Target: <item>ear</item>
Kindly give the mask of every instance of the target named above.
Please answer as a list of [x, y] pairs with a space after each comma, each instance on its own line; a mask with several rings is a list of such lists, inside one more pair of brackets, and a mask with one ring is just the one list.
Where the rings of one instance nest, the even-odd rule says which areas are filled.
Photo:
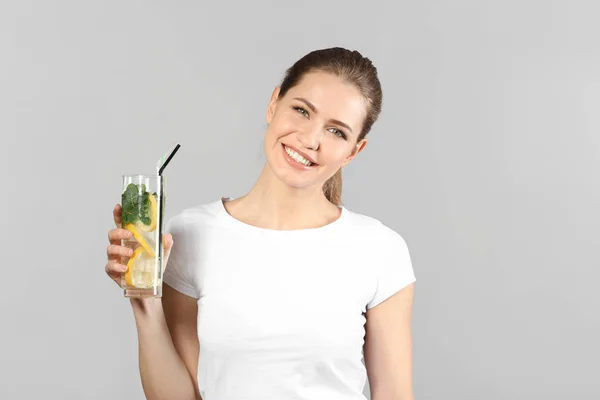
[[366, 146], [368, 142], [367, 138], [363, 138], [360, 142], [356, 144], [351, 153], [342, 164], [341, 167], [344, 167], [350, 163]]
[[273, 118], [276, 109], [278, 98], [280, 92], [280, 88], [278, 85], [273, 91], [268, 106], [266, 113], [266, 124], [270, 124]]

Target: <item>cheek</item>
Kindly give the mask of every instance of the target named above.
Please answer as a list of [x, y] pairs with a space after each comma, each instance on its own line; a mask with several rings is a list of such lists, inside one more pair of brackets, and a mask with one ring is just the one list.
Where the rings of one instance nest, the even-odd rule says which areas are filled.
[[277, 135], [282, 136], [294, 132], [302, 131], [312, 129], [311, 122], [307, 119], [296, 112], [298, 111], [290, 110], [292, 111], [283, 110], [275, 116], [272, 121], [272, 125]]
[[340, 164], [345, 161], [350, 154], [351, 150], [348, 146], [341, 145], [337, 142], [342, 140], [337, 138], [332, 138], [330, 143], [323, 143], [322, 151], [321, 156], [321, 160], [328, 164]]
[[284, 136], [288, 134], [293, 130], [291, 124], [286, 119], [282, 118], [274, 118], [270, 124], [267, 129], [267, 135], [271, 140], [275, 141]]
[[285, 130], [285, 126], [281, 120], [273, 119], [267, 128], [265, 136], [265, 140], [269, 142], [275, 142], [284, 135]]

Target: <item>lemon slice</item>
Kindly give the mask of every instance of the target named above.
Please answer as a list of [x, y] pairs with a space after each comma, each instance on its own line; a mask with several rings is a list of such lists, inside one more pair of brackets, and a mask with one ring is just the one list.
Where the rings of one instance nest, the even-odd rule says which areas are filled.
[[157, 201], [152, 193], [148, 193], [149, 205], [149, 212], [148, 210], [149, 215], [150, 223], [151, 224], [147, 225], [140, 221], [135, 221], [135, 226], [140, 230], [146, 232], [152, 232], [156, 229], [157, 223]]
[[155, 253], [154, 251], [145, 239], [133, 224], [128, 224], [124, 226], [124, 230], [125, 229], [131, 232], [133, 236], [138, 242], [145, 251], [153, 258], [155, 257]]
[[128, 269], [127, 270], [125, 276], [126, 284], [131, 287], [135, 286], [133, 282], [133, 268], [136, 260], [140, 255], [144, 249], [141, 247], [137, 247], [134, 251], [133, 255], [132, 255], [127, 264]]

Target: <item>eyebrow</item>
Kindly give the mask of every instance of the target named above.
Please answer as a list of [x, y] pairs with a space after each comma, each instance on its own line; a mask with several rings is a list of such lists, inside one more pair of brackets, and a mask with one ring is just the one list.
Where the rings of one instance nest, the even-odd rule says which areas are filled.
[[[297, 97], [293, 99], [306, 103], [305, 104], [315, 113], [319, 113], [318, 112], [315, 106], [307, 100], [303, 98]], [[347, 124], [339, 120], [335, 119], [330, 119], [330, 122], [341, 126], [345, 128], [351, 133], [353, 133], [351, 127]]]

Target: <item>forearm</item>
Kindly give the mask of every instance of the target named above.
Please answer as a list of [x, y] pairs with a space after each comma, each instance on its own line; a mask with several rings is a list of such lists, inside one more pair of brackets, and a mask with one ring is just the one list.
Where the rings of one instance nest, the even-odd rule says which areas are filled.
[[162, 400], [180, 399], [198, 400], [197, 392], [194, 386], [194, 381], [184, 363], [176, 350], [167, 326], [160, 299], [151, 299], [135, 300], [131, 299], [138, 333], [139, 349], [139, 367], [143, 389], [148, 400]]
[[371, 391], [371, 400], [415, 400], [413, 395], [412, 390], [406, 390], [402, 392], [395, 392], [382, 390], [377, 392]]

